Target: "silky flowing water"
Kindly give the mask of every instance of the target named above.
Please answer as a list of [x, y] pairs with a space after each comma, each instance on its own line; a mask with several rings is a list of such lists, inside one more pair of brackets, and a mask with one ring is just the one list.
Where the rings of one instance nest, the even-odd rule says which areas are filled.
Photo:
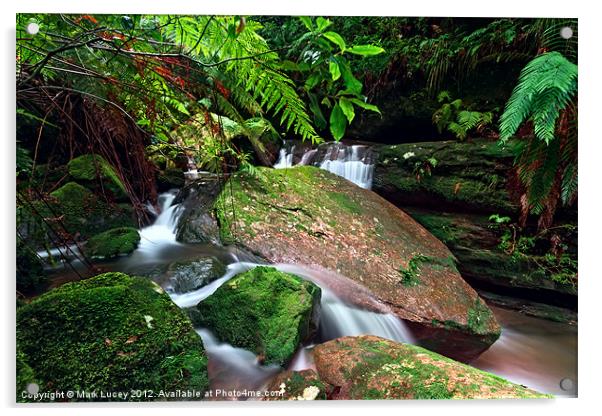
[[[494, 345], [470, 364], [541, 392], [564, 396], [575, 396], [577, 375], [577, 327], [525, 316], [517, 312], [491, 307], [503, 329], [502, 336]], [[412, 335], [403, 322], [393, 314], [366, 289], [354, 282], [331, 271], [290, 264], [274, 264], [276, 268], [284, 272], [292, 273], [317, 284], [322, 290], [320, 322], [318, 333], [311, 343], [300, 347], [288, 368], [295, 370], [313, 368], [312, 348], [316, 344], [345, 335], [371, 334], [401, 342], [413, 342]], [[101, 269], [149, 276], [166, 288], [167, 284], [165, 277], [167, 266], [173, 262], [215, 257], [228, 266], [224, 275], [199, 289], [185, 293], [169, 293], [173, 301], [182, 308], [193, 307], [211, 295], [224, 283], [236, 275], [257, 266], [259, 263], [235, 249], [208, 244], [184, 244], [176, 241], [176, 226], [180, 208], [172, 203], [176, 193], [171, 192], [160, 195], [161, 211], [153, 224], [140, 230], [141, 242], [137, 250], [130, 255], [113, 261], [100, 263]], [[205, 345], [209, 360], [208, 369], [211, 389], [225, 391], [256, 390], [265, 386], [281, 368], [261, 365], [254, 353], [221, 342], [206, 328], [196, 328]], [[61, 283], [79, 278], [69, 267], [56, 271], [54, 282]], [[245, 400], [245, 397], [224, 396], [217, 399]], [[76, 269], [84, 273], [83, 265], [73, 262]]]

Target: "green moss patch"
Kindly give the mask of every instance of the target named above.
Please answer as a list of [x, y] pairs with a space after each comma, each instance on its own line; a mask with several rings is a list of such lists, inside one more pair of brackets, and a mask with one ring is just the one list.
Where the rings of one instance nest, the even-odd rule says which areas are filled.
[[198, 314], [194, 314], [195, 323], [210, 328], [219, 339], [235, 346], [251, 350], [264, 358], [266, 363], [275, 363], [284, 365], [291, 359], [300, 343], [311, 336], [316, 329], [316, 315], [318, 310], [321, 292], [319, 287], [294, 275], [281, 272], [271, 267], [257, 267], [235, 277], [223, 285], [213, 294], [197, 306]]
[[314, 350], [315, 361], [320, 379], [340, 388], [341, 399], [458, 399], [481, 398], [542, 398], [551, 397], [510, 382], [492, 374], [477, 369], [414, 345], [398, 343], [374, 336], [362, 336], [358, 337], [343, 337], [317, 346]]
[[122, 227], [109, 230], [93, 236], [87, 243], [85, 247], [86, 254], [94, 258], [110, 258], [129, 254], [136, 249], [140, 241], [140, 235], [136, 229], [129, 227]]
[[129, 205], [121, 204], [109, 204], [105, 202], [85, 187], [75, 182], [69, 182], [50, 194], [50, 199], [47, 204], [42, 202], [35, 203], [39, 212], [47, 218], [51, 224], [55, 218], [60, 218], [62, 224], [70, 234], [79, 235], [84, 239], [111, 228], [134, 226], [132, 209]]
[[[101, 391], [160, 390], [193, 389], [203, 392], [208, 386], [206, 367], [207, 361], [202, 342], [186, 316], [157, 285], [148, 280], [119, 273], [106, 273], [83, 281], [66, 284], [43, 295], [17, 310], [17, 345], [22, 354], [21, 358], [32, 370], [40, 385], [40, 391], [71, 390]], [[22, 377], [21, 384], [30, 382]], [[86, 400], [77, 397], [72, 400]], [[136, 400], [130, 396], [126, 400]]]
[[84, 183], [89, 184], [99, 180], [102, 181], [102, 187], [110, 190], [113, 195], [117, 197], [124, 197], [127, 193], [125, 187], [114, 168], [102, 156], [91, 154], [86, 154], [72, 159], [68, 164], [69, 175], [78, 181], [84, 181]]

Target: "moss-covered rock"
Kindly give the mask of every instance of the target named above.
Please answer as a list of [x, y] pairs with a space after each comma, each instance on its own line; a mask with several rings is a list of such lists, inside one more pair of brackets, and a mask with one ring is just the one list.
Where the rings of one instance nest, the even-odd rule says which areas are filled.
[[37, 384], [39, 383], [32, 368], [26, 363], [24, 354], [20, 351], [17, 351], [16, 358], [16, 402], [27, 402], [26, 398], [24, 397], [23, 392], [27, 392], [28, 385], [33, 384]]
[[270, 393], [262, 399], [271, 401], [276, 400], [327, 400], [333, 392], [334, 387], [320, 380], [318, 374], [312, 368], [300, 371], [284, 371], [278, 374], [270, 383], [265, 390]]
[[414, 345], [398, 343], [375, 336], [360, 336], [339, 338], [314, 347], [314, 360], [320, 380], [333, 386], [338, 392], [331, 398], [336, 399], [475, 399], [508, 398], [548, 398], [549, 396], [510, 382], [492, 374], [474, 368]]
[[279, 271], [274, 268], [260, 266], [234, 277], [222, 286], [213, 294], [197, 305], [198, 313], [194, 315], [195, 323], [210, 328], [219, 339], [235, 346], [251, 350], [264, 358], [265, 362], [283, 365], [290, 361], [300, 343], [310, 338], [316, 332], [321, 292], [318, 286], [297, 276]]
[[380, 146], [374, 147], [378, 155], [374, 176], [373, 190], [398, 205], [407, 206], [411, 205], [438, 208], [444, 205], [447, 210], [453, 209], [491, 214], [497, 212], [508, 213], [517, 211], [518, 205], [511, 199], [507, 187], [507, 179], [512, 166], [513, 157], [509, 149], [500, 148], [495, 141], [476, 139], [470, 142], [461, 142], [453, 141], [414, 143]]
[[68, 232], [74, 235], [78, 234], [82, 238], [88, 238], [98, 233], [112, 228], [125, 227], [135, 227], [132, 208], [126, 204], [110, 204], [104, 201], [88, 189], [81, 185], [74, 182], [69, 182], [50, 194], [50, 199], [47, 203], [37, 202], [38, 211], [47, 218], [51, 224], [56, 219], [60, 219], [62, 224]]
[[110, 258], [129, 254], [136, 249], [140, 241], [140, 234], [135, 228], [129, 227], [122, 227], [109, 230], [96, 235], [89, 239], [85, 247], [85, 251], [87, 255], [93, 258]]
[[[477, 331], [470, 323], [471, 311], [478, 299], [477, 293], [462, 279], [455, 266], [455, 259], [447, 247], [402, 211], [374, 193], [360, 188], [343, 178], [311, 166], [301, 166], [288, 169], [274, 169], [258, 168], [256, 175], [238, 173], [232, 176], [215, 202], [214, 207], [222, 242], [237, 245], [274, 263], [295, 263], [321, 267], [351, 279], [366, 288], [401, 318], [438, 331], [428, 336], [441, 342], [441, 350], [457, 358], [470, 360], [487, 348], [499, 337], [500, 329], [492, 313], [482, 315], [482, 327]], [[437, 324], [444, 321], [456, 322], [453, 327]]]
[[77, 181], [89, 186], [93, 187], [100, 182], [100, 186], [101, 190], [109, 190], [114, 197], [118, 199], [123, 199], [127, 194], [125, 187], [116, 171], [102, 156], [91, 154], [86, 154], [73, 159], [67, 164], [70, 176]]
[[[43, 295], [17, 310], [17, 345], [24, 361], [33, 371], [40, 385], [40, 391], [95, 391], [128, 392], [132, 390], [174, 391], [178, 389], [193, 389], [202, 393], [208, 387], [207, 360], [202, 342], [186, 316], [157, 285], [149, 280], [120, 273], [106, 273], [83, 281], [66, 284]], [[76, 397], [72, 400], [103, 400], [102, 396], [89, 398]], [[125, 400], [137, 400], [129, 395]], [[30, 381], [22, 379], [22, 384]]]

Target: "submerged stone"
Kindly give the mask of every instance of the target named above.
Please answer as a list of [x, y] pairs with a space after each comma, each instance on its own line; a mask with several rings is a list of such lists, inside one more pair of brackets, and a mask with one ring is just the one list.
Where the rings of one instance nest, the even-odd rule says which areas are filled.
[[140, 241], [140, 234], [135, 228], [127, 227], [122, 227], [109, 230], [96, 235], [89, 239], [84, 250], [89, 257], [96, 258], [110, 258], [129, 254], [136, 249]]
[[279, 271], [272, 267], [260, 266], [236, 276], [220, 287], [217, 291], [197, 305], [198, 313], [192, 314], [195, 324], [210, 328], [220, 340], [241, 348], [250, 350], [261, 356], [267, 364], [275, 363], [283, 366], [290, 361], [300, 343], [312, 337], [317, 329], [321, 291], [318, 286], [297, 276]]
[[215, 202], [214, 206], [222, 241], [228, 244], [236, 244], [274, 263], [289, 263], [326, 268], [347, 277], [364, 286], [401, 318], [416, 324], [413, 328], [419, 341], [432, 348], [459, 359], [469, 360], [487, 348], [499, 337], [500, 328], [491, 312], [474, 291], [461, 277], [455, 266], [455, 259], [447, 247], [404, 212], [374, 193], [360, 188], [338, 176], [311, 166], [301, 166], [289, 169], [274, 169], [258, 168], [255, 176], [239, 172], [232, 176]]
[[[68, 391], [107, 392], [130, 392], [134, 390], [172, 391], [180, 389], [203, 392], [208, 388], [207, 361], [202, 341], [194, 330], [190, 321], [161, 288], [149, 280], [120, 273], [106, 273], [83, 281], [66, 284], [43, 295], [17, 310], [17, 348], [21, 355], [22, 368], [20, 386], [31, 382], [24, 377], [27, 373], [35, 374], [41, 392]], [[130, 395], [119, 400], [149, 400], [149, 397], [134, 397]], [[104, 400], [100, 397], [76, 397], [70, 400]]]
[[342, 337], [314, 347], [314, 360], [320, 380], [335, 387], [334, 399], [488, 399], [511, 398], [547, 398], [551, 397], [464, 364], [417, 346], [395, 342], [374, 336], [360, 336], [356, 337]]

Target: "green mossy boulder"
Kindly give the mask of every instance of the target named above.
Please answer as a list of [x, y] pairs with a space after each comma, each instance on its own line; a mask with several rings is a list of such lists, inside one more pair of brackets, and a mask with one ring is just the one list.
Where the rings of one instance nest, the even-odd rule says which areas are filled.
[[116, 171], [102, 156], [91, 154], [86, 154], [72, 159], [67, 165], [70, 176], [75, 180], [91, 187], [100, 187], [99, 191], [106, 190], [110, 191], [115, 198], [122, 200], [126, 197], [127, 193], [124, 185]]
[[127, 255], [134, 251], [137, 247], [140, 241], [140, 234], [135, 228], [127, 227], [122, 227], [109, 230], [96, 235], [89, 239], [85, 247], [85, 251], [87, 255], [93, 258], [101, 258], [101, 259]]
[[[361, 188], [339, 176], [312, 166], [299, 166], [288, 169], [258, 168], [253, 176], [242, 171], [232, 175], [213, 205], [213, 212], [218, 223], [221, 241], [226, 244], [235, 244], [273, 263], [293, 263], [317, 266], [352, 280], [367, 289], [399, 317], [409, 321], [424, 329], [417, 337], [418, 341], [435, 340], [441, 350], [455, 358], [468, 361], [487, 349], [500, 335], [500, 328], [492, 312], [480, 314], [481, 322], [478, 328], [471, 324], [472, 310], [478, 302], [478, 295], [462, 278], [455, 265], [455, 258], [446, 246], [404, 212], [373, 192]], [[197, 207], [190, 206], [190, 213], [197, 213]]]
[[74, 182], [69, 182], [50, 194], [51, 198], [47, 205], [43, 203], [38, 203], [39, 212], [47, 217], [51, 223], [55, 215], [59, 217], [67, 231], [72, 234], [78, 234], [83, 238], [88, 238], [98, 233], [112, 228], [123, 227], [135, 227], [132, 208], [126, 204], [109, 204], [83, 186]]
[[[133, 390], [173, 391], [183, 389], [203, 392], [208, 388], [207, 360], [202, 341], [194, 330], [190, 321], [161, 288], [150, 280], [121, 273], [106, 273], [83, 281], [66, 284], [43, 295], [17, 310], [17, 348], [23, 355], [20, 360], [31, 368], [40, 385], [40, 391], [94, 391], [129, 392]], [[22, 377], [19, 383], [26, 384], [30, 381]], [[96, 401], [104, 399], [97, 397], [86, 399]], [[125, 400], [137, 400], [129, 395]], [[76, 397], [72, 400], [87, 400]]]
[[25, 357], [23, 353], [17, 350], [16, 359], [16, 402], [27, 402], [27, 400], [24, 396], [23, 392], [27, 392], [27, 388], [29, 384], [39, 384], [39, 383], [32, 368], [25, 362]]
[[260, 266], [234, 277], [222, 286], [213, 294], [197, 305], [198, 312], [192, 316], [196, 324], [210, 328], [220, 340], [252, 351], [261, 356], [267, 364], [275, 363], [283, 366], [290, 361], [300, 343], [310, 338], [315, 332], [317, 328], [321, 291], [318, 286], [297, 276], [279, 271], [274, 268]]
[[543, 394], [467, 365], [414, 345], [395, 342], [374, 336], [360, 336], [356, 337], [342, 337], [314, 347], [314, 360], [320, 380], [335, 387], [334, 399], [489, 399], [512, 398], [548, 398], [552, 396]]

